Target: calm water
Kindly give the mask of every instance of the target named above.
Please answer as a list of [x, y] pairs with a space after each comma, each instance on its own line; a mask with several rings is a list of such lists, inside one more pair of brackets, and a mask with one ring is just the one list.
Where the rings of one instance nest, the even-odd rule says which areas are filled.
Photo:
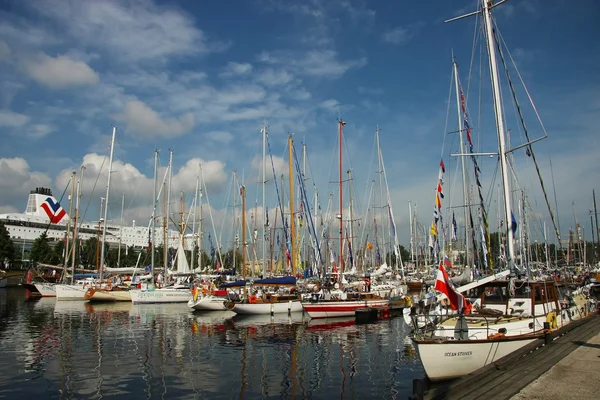
[[406, 399], [412, 392], [412, 379], [423, 377], [423, 371], [415, 351], [406, 336], [409, 330], [401, 317], [366, 325], [355, 325], [352, 318], [310, 322], [301, 314], [292, 316], [240, 318], [231, 313], [193, 313], [185, 304], [165, 305], [146, 305], [118, 304], [96, 305], [80, 302], [57, 302], [53, 299], [27, 300], [24, 289], [0, 289], [0, 398], [91, 398], [114, 397], [141, 398], [248, 399], [289, 398]]

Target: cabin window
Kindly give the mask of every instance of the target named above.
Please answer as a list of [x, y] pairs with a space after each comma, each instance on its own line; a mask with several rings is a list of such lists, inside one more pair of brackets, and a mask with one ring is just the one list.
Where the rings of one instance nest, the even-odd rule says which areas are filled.
[[[515, 289], [515, 298], [530, 298], [531, 296], [531, 287], [526, 285], [524, 285], [520, 287]], [[515, 286], [518, 286], [518, 282], [517, 285]]]
[[507, 296], [506, 287], [487, 287], [485, 290], [485, 296], [484, 301], [487, 303], [499, 303], [504, 304], [507, 300]]

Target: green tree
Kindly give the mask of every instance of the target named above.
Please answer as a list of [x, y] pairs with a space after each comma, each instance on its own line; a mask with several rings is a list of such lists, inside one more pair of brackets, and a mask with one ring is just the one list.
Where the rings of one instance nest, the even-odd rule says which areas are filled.
[[35, 239], [30, 252], [30, 260], [35, 263], [51, 263], [53, 256], [53, 248], [49, 245], [48, 240], [46, 233], [42, 233], [39, 237]]
[[8, 231], [2, 222], [0, 222], [0, 264], [8, 262], [11, 266], [17, 257], [14, 245], [11, 239]]
[[49, 262], [52, 264], [56, 265], [61, 264], [64, 262], [64, 257], [63, 253], [65, 249], [65, 244], [62, 240], [57, 242], [56, 243], [53, 248], [51, 258]]

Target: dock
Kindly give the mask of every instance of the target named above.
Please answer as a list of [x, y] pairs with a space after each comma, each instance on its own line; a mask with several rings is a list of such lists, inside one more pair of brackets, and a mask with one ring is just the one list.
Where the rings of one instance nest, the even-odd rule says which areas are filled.
[[[425, 381], [415, 379], [412, 400], [429, 399], [433, 400], [450, 399], [472, 400], [485, 398], [502, 399], [537, 399], [588, 398], [572, 395], [588, 391], [597, 392], [597, 384], [600, 374], [598, 367], [600, 363], [600, 315], [595, 313], [586, 318], [572, 322], [515, 352], [462, 378], [444, 383], [434, 383], [428, 390], [424, 390]], [[595, 363], [585, 365], [585, 374], [580, 364], [577, 372], [577, 354], [591, 356]], [[550, 384], [555, 388], [560, 387], [560, 392], [549, 390]], [[542, 396], [537, 391], [554, 394]], [[576, 366], [569, 369], [569, 365]]]

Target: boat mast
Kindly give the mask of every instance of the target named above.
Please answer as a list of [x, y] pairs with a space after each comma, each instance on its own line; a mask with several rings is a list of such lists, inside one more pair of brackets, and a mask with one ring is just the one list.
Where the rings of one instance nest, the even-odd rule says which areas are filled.
[[72, 251], [71, 268], [72, 266], [71, 284], [75, 283], [74, 282], [75, 266], [76, 251], [77, 245], [78, 223], [79, 213], [80, 200], [82, 193], [81, 187], [83, 183], [83, 174], [86, 166], [81, 166], [80, 171], [80, 175], [78, 179], [77, 186], [77, 193], [75, 211], [74, 223], [73, 238]]
[[[245, 213], [246, 207], [246, 199], [245, 186], [241, 186], [240, 191], [241, 196], [242, 200], [242, 276], [244, 281], [246, 278], [246, 211]], [[246, 286], [244, 286], [244, 297], [246, 297]]]
[[123, 192], [122, 194], [121, 214], [120, 223], [119, 243], [118, 248], [117, 267], [121, 266], [120, 262], [121, 254], [122, 234], [123, 221], [124, 205], [125, 195]]
[[343, 141], [343, 127], [346, 123], [341, 119], [338, 121], [339, 129], [339, 217], [339, 244], [338, 267], [338, 278], [340, 282], [342, 282], [343, 264], [343, 258], [342, 254], [343, 248], [343, 241], [342, 237], [343, 233], [343, 188], [342, 165], [342, 161], [343, 153], [342, 155]]
[[467, 178], [465, 158], [464, 159], [466, 153], [463, 136], [464, 126], [462, 116], [461, 107], [462, 103], [460, 95], [460, 91], [458, 71], [458, 63], [453, 59], [453, 66], [455, 83], [455, 87], [457, 106], [457, 113], [459, 130], [461, 161], [463, 192], [464, 222], [465, 220], [465, 258], [467, 266], [471, 260], [470, 261], [469, 252], [469, 222], [468, 217], [469, 199], [466, 180]]
[[105, 253], [105, 249], [104, 247], [106, 236], [106, 226], [109, 198], [111, 176], [111, 172], [114, 152], [114, 145], [116, 133], [116, 127], [113, 127], [112, 138], [111, 142], [109, 162], [108, 175], [106, 190], [103, 228], [101, 245], [100, 256], [100, 260], [99, 273], [100, 279], [102, 279], [103, 273], [103, 269]]
[[290, 266], [292, 271], [292, 275], [295, 276], [296, 274], [296, 270], [295, 259], [296, 255], [295, 232], [295, 217], [294, 190], [293, 167], [293, 142], [292, 135], [289, 135], [288, 139], [289, 157], [289, 177], [290, 199], [290, 225], [291, 243]]
[[156, 218], [157, 196], [157, 178], [158, 156], [158, 150], [155, 150], [154, 163], [153, 191], [153, 204], [152, 219], [151, 223], [152, 227], [151, 236], [151, 284], [154, 285], [154, 276], [155, 254], [155, 238]]
[[191, 260], [190, 258], [191, 264], [190, 268], [193, 273], [194, 269], [194, 258], [196, 242], [196, 210], [198, 207], [198, 202], [199, 180], [199, 176], [197, 176], [196, 183], [194, 198], [194, 208], [191, 212], [193, 211], [194, 216], [192, 220], [192, 239]]
[[505, 229], [507, 233], [508, 257], [508, 268], [514, 267], [514, 234], [511, 225], [511, 195], [509, 179], [508, 156], [506, 149], [506, 144], [502, 105], [500, 92], [499, 79], [496, 61], [496, 53], [492, 22], [491, 12], [492, 0], [482, 0], [488, 51], [494, 102], [494, 108], [496, 121], [497, 133], [499, 141], [499, 152], [502, 175], [505, 212]]
[[262, 277], [265, 278], [266, 276], [266, 236], [267, 222], [266, 199], [266, 148], [267, 126], [268, 125], [264, 124], [262, 130], [262, 172], [262, 209], [263, 213], [262, 246]]
[[[237, 208], [236, 200], [236, 196], [233, 196], [233, 247], [232, 245], [233, 251], [232, 249], [233, 256], [232, 254], [233, 262], [233, 268], [235, 271], [236, 267], [236, 245], [239, 239], [237, 234], [236, 227], [236, 206]], [[233, 186], [235, 187], [237, 183], [237, 170], [233, 169]]]
[[[64, 249], [63, 248], [64, 253], [63, 266], [67, 266], [69, 259], [69, 252], [70, 254], [69, 246], [70, 242], [69, 241], [69, 235], [71, 231], [71, 224], [72, 218], [71, 220], [72, 212], [73, 200], [75, 192], [75, 181], [76, 171], [73, 170], [71, 180], [71, 193], [69, 197], [69, 217], [66, 231], [65, 235], [66, 241]], [[63, 274], [61, 281], [64, 283], [66, 274]]]

